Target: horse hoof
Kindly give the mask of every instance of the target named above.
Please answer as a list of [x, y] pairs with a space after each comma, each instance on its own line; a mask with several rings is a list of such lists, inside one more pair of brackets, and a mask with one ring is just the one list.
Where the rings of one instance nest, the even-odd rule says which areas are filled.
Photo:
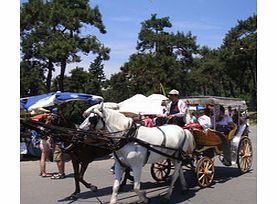
[[98, 189], [97, 186], [91, 185], [90, 189], [91, 189], [92, 192], [97, 192]]
[[142, 191], [143, 196], [145, 197], [143, 201], [142, 202], [142, 203], [146, 204], [150, 202], [150, 197], [149, 199], [146, 195], [146, 191]]
[[69, 200], [77, 200], [79, 198], [78, 194], [73, 193], [73, 194], [68, 197]]

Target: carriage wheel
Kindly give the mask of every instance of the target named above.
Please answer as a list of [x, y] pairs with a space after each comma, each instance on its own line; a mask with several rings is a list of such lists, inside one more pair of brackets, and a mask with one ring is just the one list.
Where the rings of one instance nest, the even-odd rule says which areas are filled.
[[237, 158], [237, 163], [238, 167], [241, 172], [241, 173], [245, 173], [249, 171], [252, 165], [253, 154], [252, 149], [252, 145], [250, 139], [247, 137], [243, 137], [240, 142], [239, 144]]
[[205, 156], [201, 158], [197, 163], [196, 170], [195, 168], [196, 174], [197, 182], [199, 186], [203, 188], [207, 187], [212, 183], [214, 176], [215, 169], [213, 160], [210, 158]]
[[151, 174], [153, 179], [159, 182], [164, 181], [165, 181], [165, 179], [169, 176], [171, 169], [171, 161], [168, 159], [166, 160], [152, 164], [151, 167]]

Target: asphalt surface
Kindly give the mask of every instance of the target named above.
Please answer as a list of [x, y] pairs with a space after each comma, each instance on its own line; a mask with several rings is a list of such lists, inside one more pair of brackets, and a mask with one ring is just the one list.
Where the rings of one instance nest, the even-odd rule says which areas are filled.
[[[95, 193], [81, 185], [81, 192], [78, 200], [68, 200], [67, 198], [74, 190], [73, 170], [70, 162], [66, 162], [66, 170], [67, 178], [60, 180], [52, 180], [49, 178], [42, 178], [38, 176], [39, 172], [39, 167], [38, 160], [34, 161], [21, 161], [20, 164], [20, 190], [21, 188], [20, 196], [21, 204], [67, 204], [72, 203], [76, 204], [87, 203], [109, 203], [112, 190], [114, 175], [111, 174], [110, 170], [113, 160], [108, 158], [104, 158], [90, 164], [85, 175], [85, 179], [98, 187], [98, 191]], [[194, 173], [184, 171], [187, 182], [190, 189], [185, 195], [180, 191], [180, 185], [177, 181], [172, 196], [171, 203], [200, 204], [205, 204], [209, 203], [218, 204], [253, 204], [257, 203], [257, 162], [256, 164], [257, 130], [255, 125], [251, 129], [250, 137], [252, 142], [254, 154], [253, 161], [252, 170], [245, 174], [241, 175], [238, 170], [237, 166], [225, 167], [221, 163], [216, 156], [215, 160], [216, 170], [213, 184], [209, 187], [204, 189], [199, 188], [196, 184]], [[155, 182], [151, 176], [150, 171], [150, 165], [146, 165], [143, 169], [141, 187], [147, 191], [147, 196], [151, 198], [151, 203], [160, 203], [162, 195], [167, 191], [170, 180], [160, 184]], [[132, 190], [132, 185], [129, 181], [124, 189], [124, 192], [120, 193], [118, 202], [123, 203], [135, 203], [139, 200], [137, 196]], [[52, 173], [57, 171], [56, 163], [51, 162], [47, 162], [47, 172]]]

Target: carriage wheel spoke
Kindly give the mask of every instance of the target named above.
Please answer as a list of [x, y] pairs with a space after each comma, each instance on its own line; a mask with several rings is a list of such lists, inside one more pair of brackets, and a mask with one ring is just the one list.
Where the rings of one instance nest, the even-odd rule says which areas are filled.
[[164, 171], [160, 170], [160, 178], [163, 178], [163, 172]]
[[205, 182], [205, 186], [206, 185], [209, 183], [208, 180], [207, 174], [204, 178]]
[[246, 158], [245, 161], [245, 167], [244, 168], [246, 172], [248, 169], [249, 164], [248, 163]]
[[203, 180], [202, 179], [205, 175], [206, 174], [202, 174], [199, 178], [198, 180], [201, 181], [199, 180]]
[[203, 166], [201, 166], [198, 172], [200, 173], [204, 173], [204, 172], [205, 168], [204, 170]]
[[244, 172], [245, 168], [245, 163], [243, 159], [242, 162], [241, 168]]
[[212, 160], [208, 157], [204, 157], [200, 159], [198, 164], [196, 168], [197, 178], [197, 179], [199, 186], [204, 188], [208, 186], [209, 186], [213, 179], [214, 175], [214, 164]]
[[163, 171], [161, 171], [161, 173], [162, 179], [165, 175], [165, 172]]
[[213, 163], [211, 163], [208, 168], [208, 169], [212, 169], [211, 168], [213, 165]]
[[160, 176], [161, 174], [159, 170], [157, 172], [157, 177], [160, 178], [162, 178]]
[[246, 173], [251, 168], [252, 162], [252, 155], [253, 157], [252, 151], [252, 147], [250, 139], [247, 137], [243, 137], [240, 142], [238, 152], [238, 158], [237, 156], [238, 162], [238, 166], [240, 170], [242, 173]]
[[208, 174], [205, 176], [207, 176], [209, 183], [212, 178], [212, 175]]
[[245, 164], [243, 157], [241, 161], [241, 167], [243, 171], [244, 169], [244, 162]]
[[246, 159], [246, 168], [248, 169], [250, 165], [250, 161], [247, 157]]
[[244, 147], [244, 153], [247, 154], [249, 149], [249, 146], [247, 142]]
[[245, 165], [244, 163], [244, 169], [247, 170], [248, 169], [248, 165], [247, 160], [246, 158], [244, 161]]
[[153, 165], [152, 163], [151, 170], [151, 174], [154, 180], [158, 181], [159, 182], [163, 181], [169, 176], [171, 169], [171, 164], [170, 160], [165, 160], [163, 161], [154, 163]]
[[204, 177], [201, 182], [201, 185], [204, 186], [205, 182], [205, 177]]
[[204, 167], [201, 167], [205, 170], [207, 166], [207, 162], [204, 162], [202, 166]]

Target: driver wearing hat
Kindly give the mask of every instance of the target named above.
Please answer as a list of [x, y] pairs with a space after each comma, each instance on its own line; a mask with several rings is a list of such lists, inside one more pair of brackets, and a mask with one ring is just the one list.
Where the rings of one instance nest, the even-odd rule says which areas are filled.
[[167, 122], [169, 124], [175, 124], [181, 126], [185, 125], [184, 124], [184, 118], [187, 112], [187, 107], [185, 103], [181, 100], [179, 100], [179, 91], [173, 89], [168, 94], [171, 101], [168, 105], [165, 113], [161, 115], [157, 115], [158, 118], [157, 125], [161, 125]]

